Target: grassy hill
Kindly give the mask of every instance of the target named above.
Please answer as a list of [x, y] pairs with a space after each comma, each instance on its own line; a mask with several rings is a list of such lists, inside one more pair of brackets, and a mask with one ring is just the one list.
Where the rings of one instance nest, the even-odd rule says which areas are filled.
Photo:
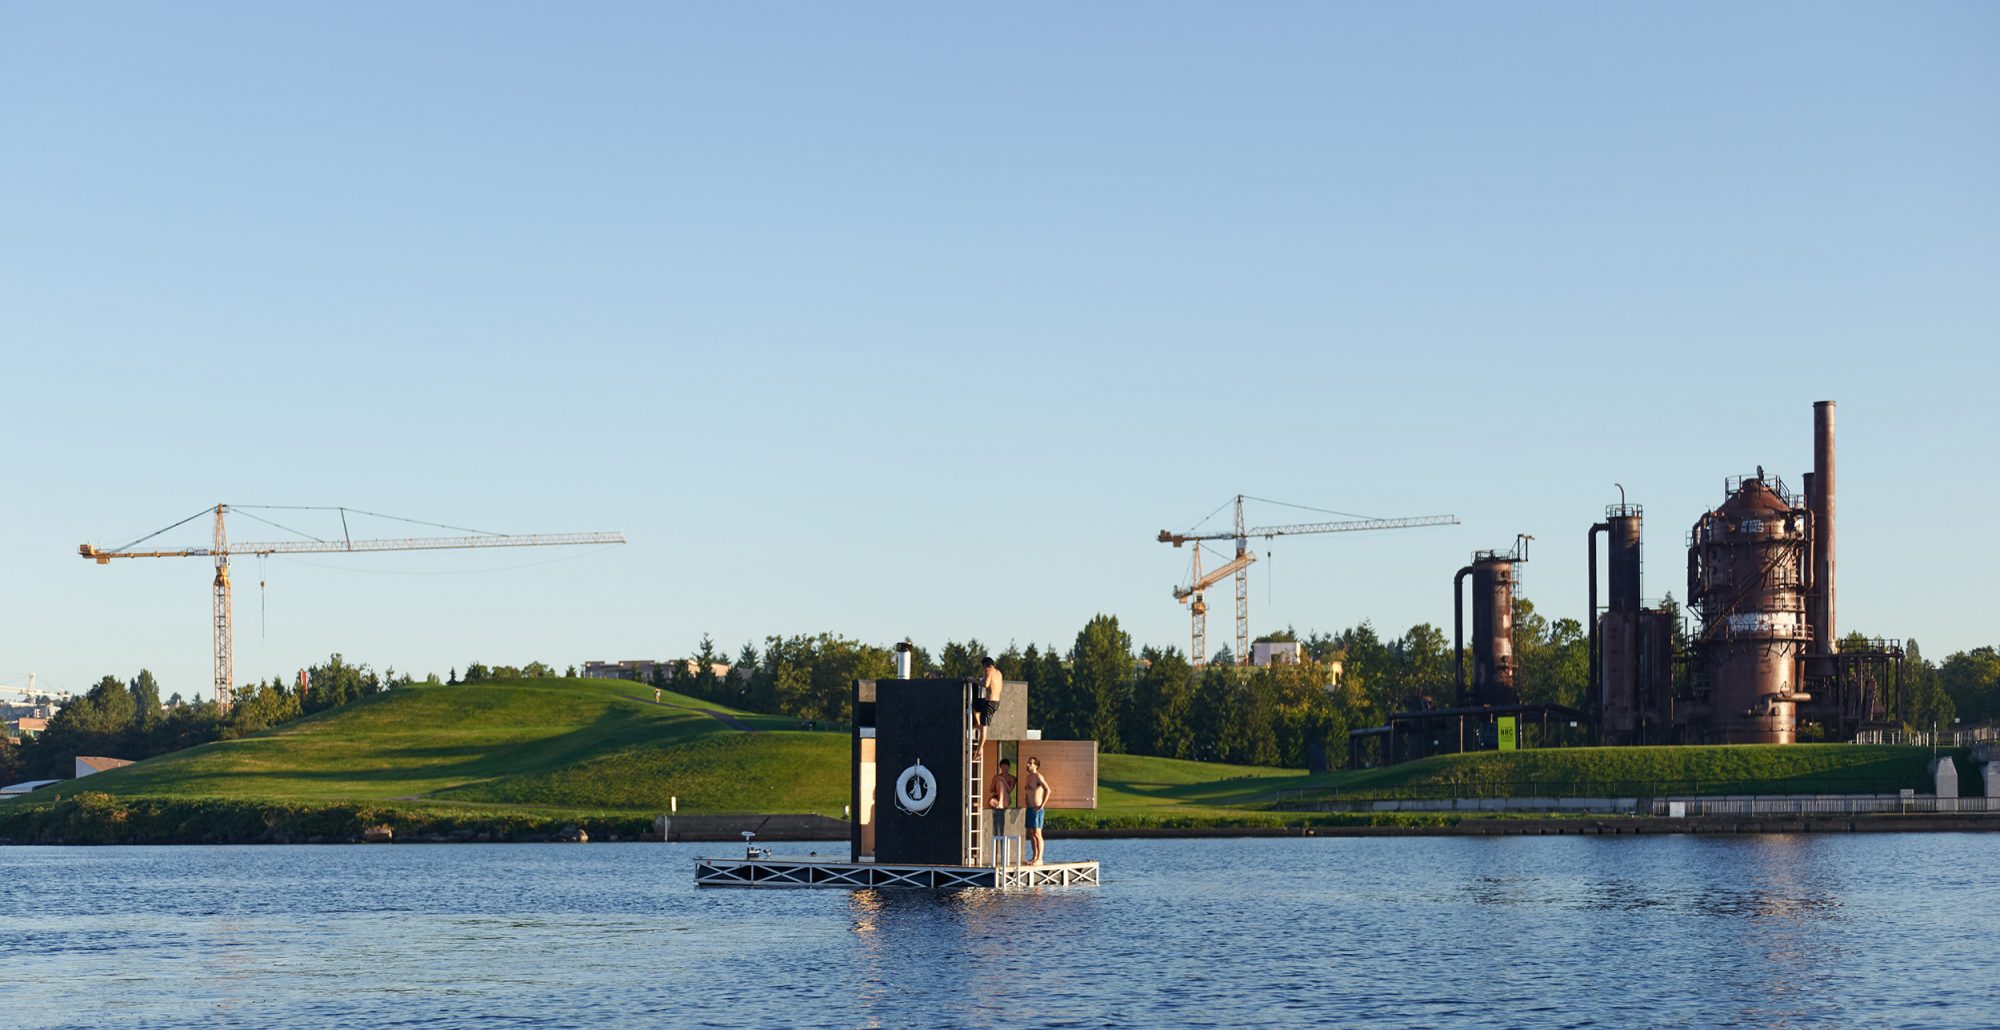
[[[134, 833], [92, 838], [96, 821], [142, 820], [170, 839], [244, 839], [260, 826], [324, 827], [332, 839], [374, 819], [483, 833], [592, 817], [637, 833], [676, 796], [685, 815], [742, 812], [840, 814], [849, 797], [849, 737], [844, 730], [805, 732], [790, 718], [747, 713], [668, 692], [655, 704], [651, 688], [619, 680], [535, 679], [407, 688], [309, 717], [253, 737], [213, 743], [48, 788], [0, 808], [0, 837], [26, 838], [7, 831], [34, 809], [70, 828], [35, 832], [42, 839], [134, 839]], [[1594, 748], [1444, 756], [1387, 768], [1308, 776], [1300, 771], [1120, 755], [1101, 756], [1098, 810], [1051, 813], [1059, 826], [1248, 825], [1300, 819], [1272, 809], [1281, 791], [1287, 800], [1568, 794], [1887, 792], [1924, 785], [1929, 752], [1914, 748], [1802, 745], [1787, 747]], [[70, 795], [62, 814], [47, 806], [59, 793]], [[212, 822], [234, 826], [230, 834], [210, 834]]]
[[801, 732], [795, 719], [752, 714], [669, 692], [655, 705], [651, 687], [611, 680], [541, 679], [407, 688], [305, 718], [256, 736], [208, 744], [96, 775], [87, 787], [117, 796], [254, 800], [283, 802], [350, 801], [494, 804], [586, 810], [665, 810], [672, 795], [690, 812], [767, 811], [838, 813], [846, 798], [848, 747], [845, 733]]
[[[791, 718], [754, 714], [669, 692], [655, 705], [651, 688], [616, 680], [540, 679], [408, 688], [312, 716], [253, 737], [212, 743], [45, 789], [29, 801], [86, 788], [116, 797], [295, 804], [365, 802], [388, 808], [416, 806], [508, 807], [541, 811], [663, 813], [674, 796], [682, 813], [779, 812], [839, 815], [849, 800], [850, 739], [845, 730], [806, 732]], [[1270, 801], [1274, 787], [1304, 780], [1294, 771], [1106, 754], [1101, 763], [1100, 811], [1117, 816], [1209, 815], [1232, 806]]]

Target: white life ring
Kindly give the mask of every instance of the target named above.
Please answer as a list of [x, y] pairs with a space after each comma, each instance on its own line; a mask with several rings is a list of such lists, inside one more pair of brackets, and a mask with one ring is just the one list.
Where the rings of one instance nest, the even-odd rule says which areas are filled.
[[936, 800], [937, 784], [934, 776], [920, 761], [903, 771], [896, 783], [896, 803], [898, 808], [909, 814], [920, 816], [926, 814]]

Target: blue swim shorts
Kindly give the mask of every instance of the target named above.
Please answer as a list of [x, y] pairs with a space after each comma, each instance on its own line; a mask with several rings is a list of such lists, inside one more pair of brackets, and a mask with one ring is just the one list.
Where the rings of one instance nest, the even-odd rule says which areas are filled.
[[1025, 824], [1027, 829], [1038, 830], [1044, 827], [1044, 808], [1029, 807], [1025, 809]]

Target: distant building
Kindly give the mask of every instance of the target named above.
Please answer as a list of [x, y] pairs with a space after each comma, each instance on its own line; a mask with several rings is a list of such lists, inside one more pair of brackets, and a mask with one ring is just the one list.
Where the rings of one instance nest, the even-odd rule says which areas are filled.
[[47, 729], [49, 719], [25, 716], [16, 721], [15, 727], [18, 734], [22, 737], [26, 738], [35, 736]]
[[1304, 657], [1301, 645], [1295, 641], [1258, 641], [1251, 644], [1251, 665], [1259, 667], [1263, 667], [1275, 664], [1297, 664]]
[[[657, 672], [667, 681], [698, 674], [699, 664], [694, 658], [665, 660], [585, 661], [582, 672], [583, 677], [628, 680], [651, 682]], [[711, 672], [718, 678], [726, 678], [732, 674], [733, 668], [730, 664], [717, 662], [710, 665]]]
[[[1251, 644], [1251, 661], [1253, 666], [1264, 667], [1275, 665], [1297, 664], [1308, 659], [1299, 643], [1292, 641], [1258, 641]], [[1342, 681], [1344, 662], [1339, 658], [1321, 659], [1317, 664], [1329, 671], [1330, 677], [1326, 685], [1328, 691], [1337, 688]]]
[[584, 663], [582, 676], [586, 678], [595, 678], [629, 680], [648, 682], [653, 678], [655, 670], [661, 663], [651, 660], [626, 660], [613, 662], [592, 660]]
[[[668, 665], [666, 670], [669, 680], [685, 676], [690, 677], [698, 675], [700, 663], [693, 658], [674, 661]], [[719, 679], [724, 679], [738, 673], [746, 676], [749, 671], [747, 667], [739, 671], [730, 663], [716, 662], [710, 664], [710, 673]]]
[[0, 787], [0, 801], [9, 800], [25, 795], [41, 787], [60, 782], [60, 780], [46, 779], [40, 780], [26, 781]]
[[74, 776], [79, 778], [108, 770], [133, 764], [132, 760], [94, 756], [77, 756], [74, 760]]

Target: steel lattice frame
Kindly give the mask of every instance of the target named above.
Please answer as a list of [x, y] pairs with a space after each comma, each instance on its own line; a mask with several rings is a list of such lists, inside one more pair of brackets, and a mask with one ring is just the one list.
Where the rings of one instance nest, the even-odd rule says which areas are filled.
[[696, 886], [789, 889], [827, 888], [832, 889], [906, 888], [925, 889], [997, 888], [1094, 885], [1101, 883], [1098, 862], [1062, 863], [1041, 866], [967, 867], [828, 862], [823, 860], [749, 859], [697, 859], [695, 879]]
[[214, 695], [219, 713], [228, 714], [233, 706], [233, 640], [231, 626], [231, 587], [228, 564], [228, 551], [224, 518], [226, 506], [219, 504], [216, 508], [213, 534], [215, 577], [213, 584]]

